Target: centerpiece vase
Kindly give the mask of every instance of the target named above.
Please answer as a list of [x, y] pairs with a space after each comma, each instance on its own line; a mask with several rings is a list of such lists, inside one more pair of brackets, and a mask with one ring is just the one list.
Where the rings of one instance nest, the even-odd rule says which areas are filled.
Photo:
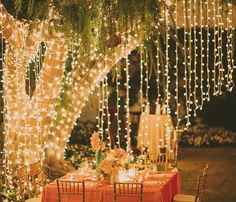
[[102, 159], [102, 151], [100, 150], [96, 152], [96, 166], [97, 166], [101, 163]]
[[102, 159], [102, 151], [100, 150], [99, 149], [96, 153], [96, 169], [97, 181], [101, 180], [100, 179], [100, 177], [99, 174], [100, 176], [99, 169], [99, 164], [101, 163]]

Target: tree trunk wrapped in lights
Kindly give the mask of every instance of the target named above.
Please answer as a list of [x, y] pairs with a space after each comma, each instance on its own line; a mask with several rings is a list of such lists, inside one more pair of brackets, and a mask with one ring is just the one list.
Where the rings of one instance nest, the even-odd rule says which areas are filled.
[[[74, 70], [74, 76], [73, 81], [69, 85], [66, 97], [67, 107], [66, 109], [62, 108], [57, 112], [60, 116], [55, 123], [56, 127], [53, 127], [53, 129], [47, 143], [48, 147], [46, 153], [46, 162], [51, 169], [56, 170], [61, 167], [61, 172], [65, 167], [65, 162], [62, 161], [64, 157], [64, 151], [68, 142], [74, 125], [85, 104], [88, 99], [90, 92], [92, 92], [100, 81], [101, 81], [113, 66], [123, 57], [139, 45], [138, 35], [130, 35], [128, 38], [128, 42], [126, 45], [125, 41], [121, 41], [121, 43], [114, 48], [112, 48], [107, 51], [106, 62], [106, 67], [104, 64], [105, 57], [101, 56], [95, 61], [89, 61], [88, 64], [90, 68], [89, 72], [86, 75], [82, 76], [79, 68]], [[54, 141], [57, 137], [58, 141]], [[125, 51], [123, 50], [125, 45]], [[79, 77], [81, 79], [76, 79]]]
[[[44, 152], [45, 141], [47, 141], [47, 136], [51, 124], [54, 107], [60, 92], [67, 51], [65, 46], [60, 44], [61, 39], [57, 39], [45, 44], [47, 45], [47, 53], [44, 59], [42, 67], [35, 92], [31, 98], [26, 94], [25, 85], [25, 64], [24, 60], [17, 61], [16, 53], [10, 45], [6, 53], [6, 67], [4, 70], [4, 81], [6, 96], [7, 121], [6, 134], [6, 150], [7, 154], [12, 153], [13, 157], [8, 160], [11, 160], [13, 164], [26, 163], [31, 163], [41, 159]], [[23, 152], [22, 154], [18, 154], [18, 159], [15, 155], [19, 152]], [[12, 144], [14, 142], [17, 144]]]
[[[96, 61], [88, 61], [87, 64], [90, 68], [89, 72], [78, 79], [78, 75], [81, 73], [80, 68], [76, 68], [73, 73], [73, 83], [69, 86], [68, 97], [68, 109], [62, 109], [57, 113], [61, 115], [61, 118], [51, 132], [49, 133], [52, 122], [55, 104], [59, 96], [65, 63], [67, 49], [63, 44], [62, 38], [49, 37], [45, 40], [45, 35], [46, 31], [42, 29], [36, 34], [32, 31], [34, 37], [25, 41], [23, 36], [27, 35], [28, 27], [24, 27], [24, 29], [16, 28], [16, 24], [24, 26], [16, 21], [3, 9], [3, 26], [3, 36], [8, 43], [8, 49], [6, 53], [6, 67], [4, 76], [5, 84], [6, 98], [7, 120], [5, 148], [7, 160], [11, 164], [28, 164], [43, 158], [44, 154], [44, 150], [46, 147], [46, 161], [49, 166], [56, 168], [57, 171], [65, 166], [63, 160], [65, 148], [74, 124], [85, 103], [91, 91], [93, 91], [99, 81], [102, 80], [109, 70], [119, 59], [138, 46], [138, 39], [136, 35], [130, 36], [127, 41], [122, 41], [117, 47], [109, 49], [107, 53], [107, 65], [103, 67], [104, 61], [104, 57], [100, 56]], [[38, 46], [41, 41], [45, 43], [47, 48], [47, 52], [44, 58], [39, 78], [37, 82], [35, 91], [31, 98], [26, 94], [25, 73], [25, 66], [29, 63], [31, 58], [37, 54]], [[33, 54], [21, 49], [21, 47], [28, 49], [35, 49]], [[17, 61], [17, 54], [22, 56]], [[41, 25], [41, 27], [47, 28], [49, 26]], [[71, 96], [73, 91], [75, 91], [74, 96]], [[127, 47], [124, 52], [124, 45]], [[21, 64], [18, 68], [14, 67]], [[15, 145], [11, 144], [16, 141]]]
[[[61, 35], [54, 36], [48, 35], [48, 21], [37, 25], [28, 38], [30, 30], [28, 25], [14, 20], [12, 18], [1, 5], [2, 14], [1, 15], [2, 34], [8, 44], [5, 54], [4, 83], [5, 99], [5, 108], [7, 112], [5, 122], [6, 126], [5, 137], [5, 154], [8, 165], [9, 166], [16, 164], [28, 164], [43, 159], [44, 149], [52, 119], [55, 105], [59, 96], [65, 65], [67, 50]], [[32, 96], [26, 94], [26, 67], [30, 62], [38, 53], [40, 44], [43, 40], [46, 46], [46, 54], [43, 59], [42, 67], [37, 81], [36, 88]]]

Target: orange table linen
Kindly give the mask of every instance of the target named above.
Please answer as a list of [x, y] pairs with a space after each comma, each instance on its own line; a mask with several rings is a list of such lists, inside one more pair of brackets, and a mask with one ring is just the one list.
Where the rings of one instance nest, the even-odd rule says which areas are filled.
[[[147, 179], [143, 180], [144, 185], [143, 192], [143, 202], [171, 202], [174, 195], [180, 192], [180, 178], [178, 172], [156, 172], [152, 171]], [[114, 202], [113, 189], [113, 185], [107, 184], [98, 184], [93, 181], [85, 181], [85, 202]], [[42, 202], [58, 202], [58, 195], [56, 182], [55, 181], [44, 187], [42, 198]], [[62, 201], [75, 202], [82, 201], [80, 196], [68, 196], [62, 195]], [[128, 196], [118, 197], [117, 202], [137, 202], [139, 198], [133, 197]]]

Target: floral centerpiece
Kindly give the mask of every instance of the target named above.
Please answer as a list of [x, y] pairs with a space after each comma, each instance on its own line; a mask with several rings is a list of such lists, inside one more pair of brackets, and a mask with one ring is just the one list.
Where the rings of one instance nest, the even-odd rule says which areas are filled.
[[104, 142], [100, 139], [99, 134], [99, 132], [94, 132], [92, 135], [91, 139], [90, 137], [91, 143], [91, 145], [94, 150], [95, 150], [96, 154], [96, 163], [97, 165], [100, 164], [101, 160], [102, 162], [102, 150], [104, 150], [105, 146]]
[[116, 148], [112, 150], [109, 150], [109, 152], [105, 153], [105, 157], [106, 158], [102, 159], [102, 150], [106, 149], [105, 148], [105, 143], [101, 140], [99, 136], [99, 132], [93, 132], [91, 139], [90, 137], [91, 143], [91, 145], [96, 152], [97, 176], [98, 175], [98, 180], [104, 180], [108, 181], [112, 180], [116, 180], [118, 176], [120, 170], [125, 167], [128, 163], [128, 157], [127, 153], [124, 149], [120, 148]]
[[119, 170], [124, 169], [128, 162], [128, 156], [125, 150], [121, 148], [115, 148], [114, 150], [110, 150], [107, 154], [105, 159], [102, 160], [98, 168], [100, 176], [101, 175], [103, 179], [104, 180], [109, 181], [113, 181], [118, 179]]

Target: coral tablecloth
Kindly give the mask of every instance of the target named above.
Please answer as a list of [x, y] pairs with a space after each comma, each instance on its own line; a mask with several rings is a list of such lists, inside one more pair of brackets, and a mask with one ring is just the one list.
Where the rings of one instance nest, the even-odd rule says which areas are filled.
[[159, 155], [160, 151], [159, 147], [165, 147], [165, 145], [169, 145], [168, 146], [167, 148], [171, 148], [171, 142], [170, 142], [173, 131], [173, 124], [170, 116], [166, 115], [152, 114], [142, 114], [140, 118], [139, 128], [138, 133], [138, 148], [142, 149], [142, 145], [149, 148], [149, 153], [150, 157]]
[[[146, 179], [143, 180], [144, 187], [143, 188], [143, 202], [171, 202], [174, 195], [180, 192], [180, 178], [178, 172], [159, 172], [151, 171]], [[90, 180], [85, 180], [85, 202], [114, 202], [113, 189], [113, 185], [107, 184], [97, 184], [97, 182]], [[56, 182], [55, 181], [44, 187], [42, 198], [42, 202], [58, 202], [58, 195]], [[62, 200], [63, 201], [75, 202], [82, 201], [80, 196], [67, 196], [63, 195]], [[119, 198], [118, 202], [122, 201], [123, 202], [133, 202], [138, 201], [137, 198], [127, 196], [123, 196], [125, 197]], [[71, 179], [71, 175], [74, 175], [73, 179], [81, 179], [78, 173], [74, 172], [69, 175], [64, 176], [63, 179]]]

